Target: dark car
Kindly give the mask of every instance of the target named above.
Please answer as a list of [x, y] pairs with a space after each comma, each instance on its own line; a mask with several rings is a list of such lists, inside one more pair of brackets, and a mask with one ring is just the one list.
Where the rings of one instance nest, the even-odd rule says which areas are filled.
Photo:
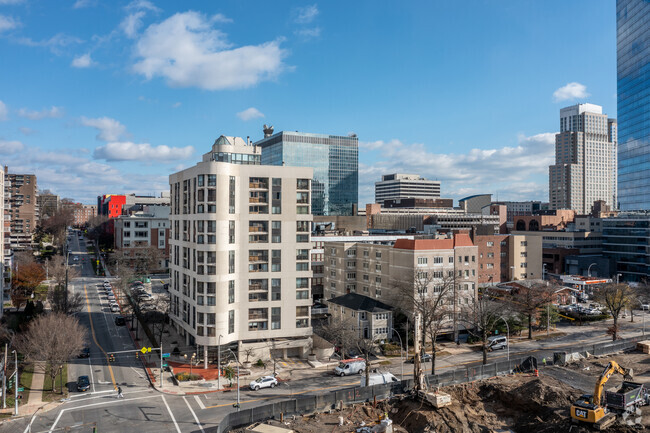
[[123, 316], [118, 316], [116, 317], [115, 318], [115, 325], [119, 326], [123, 326], [126, 324]]
[[[421, 355], [421, 362], [431, 362], [432, 358], [433, 357], [429, 354], [426, 353]], [[414, 358], [412, 357], [405, 361], [409, 363], [414, 363]]]
[[90, 383], [89, 378], [88, 376], [79, 376], [79, 377], [77, 381], [77, 391], [82, 392], [88, 391], [90, 387]]
[[78, 357], [81, 358], [86, 358], [90, 357], [90, 348], [88, 347], [84, 347], [81, 351], [81, 352]]

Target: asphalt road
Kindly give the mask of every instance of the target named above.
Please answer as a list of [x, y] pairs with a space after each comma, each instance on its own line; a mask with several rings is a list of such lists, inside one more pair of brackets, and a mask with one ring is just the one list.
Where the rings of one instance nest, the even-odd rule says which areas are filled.
[[[82, 294], [87, 304], [78, 315], [80, 322], [88, 328], [88, 343], [91, 350], [90, 358], [70, 360], [68, 372], [70, 399], [45, 413], [37, 413], [31, 426], [32, 432], [91, 432], [95, 425], [98, 432], [205, 432], [216, 426], [226, 413], [236, 410], [233, 405], [237, 400], [237, 391], [185, 396], [164, 394], [150, 387], [140, 363], [132, 353], [117, 355], [115, 363], [109, 363], [107, 353], [135, 349], [126, 327], [114, 325], [115, 313], [110, 312], [104, 290], [99, 288], [104, 279], [94, 276], [84, 242], [74, 235], [71, 240], [70, 264], [80, 269], [81, 276], [70, 282], [71, 290]], [[361, 376], [339, 377], [320, 371], [309, 377], [304, 377], [304, 370], [299, 373], [284, 369], [282, 377], [289, 380], [272, 389], [252, 391], [245, 387], [252, 378], [243, 378], [239, 396], [242, 409], [302, 395], [326, 392], [359, 384]], [[595, 342], [608, 340], [602, 325], [567, 329], [567, 334], [550, 340], [524, 342], [510, 345], [510, 359], [520, 359], [526, 355], [552, 356], [552, 352], [581, 341]], [[438, 371], [465, 366], [480, 365], [481, 352], [473, 352], [460, 355], [438, 357]], [[27, 432], [30, 420], [26, 417], [6, 421], [0, 425], [0, 432]], [[79, 375], [88, 375], [92, 381], [90, 391], [83, 393], [77, 392], [74, 383]], [[394, 359], [391, 366], [384, 367], [400, 377], [402, 367], [400, 359]], [[626, 332], [638, 332], [642, 325], [640, 316], [635, 324], [625, 323]], [[489, 362], [506, 359], [507, 351], [489, 353]], [[403, 364], [404, 378], [412, 377], [412, 364]], [[121, 386], [125, 398], [118, 400], [115, 385]], [[430, 362], [424, 366], [430, 370]]]

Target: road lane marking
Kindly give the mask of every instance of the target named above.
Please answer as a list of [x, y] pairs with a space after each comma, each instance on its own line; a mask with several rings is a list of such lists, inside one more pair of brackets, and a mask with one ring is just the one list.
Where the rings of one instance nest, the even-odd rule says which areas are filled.
[[128, 399], [116, 399], [113, 401], [104, 402], [96, 403], [80, 406], [72, 408], [68, 408], [62, 409], [48, 432], [51, 433], [54, 431], [63, 413], [67, 411], [72, 411], [92, 407], [111, 404], [122, 403], [126, 401], [130, 402], [136, 400], [149, 399], [157, 397], [163, 397], [161, 396], [147, 396], [145, 397], [140, 397]]
[[95, 391], [95, 387], [93, 373], [92, 364], [89, 356], [88, 360], [90, 373], [91, 378], [91, 382], [93, 390], [94, 393]]
[[189, 403], [186, 399], [184, 395], [183, 397], [183, 401], [184, 400], [188, 408], [193, 416], [195, 420], [197, 425], [201, 431], [205, 433], [205, 432], [197, 416], [191, 407]]
[[[177, 423], [169, 406], [163, 394], [162, 398], [163, 402], [165, 405], [175, 426], [178, 433], [182, 433]], [[201, 430], [203, 430], [201, 426]]]
[[202, 410], [206, 408], [204, 404], [199, 397], [195, 395], [194, 397], [197, 403]]
[[98, 343], [95, 332], [89, 300], [86, 285], [83, 286], [86, 299], [87, 308], [88, 310], [89, 320], [91, 327], [91, 332], [94, 342], [104, 355], [105, 357], [113, 385], [115, 387], [117, 386], [113, 371], [113, 370], [108, 359], [108, 355], [101, 345]]

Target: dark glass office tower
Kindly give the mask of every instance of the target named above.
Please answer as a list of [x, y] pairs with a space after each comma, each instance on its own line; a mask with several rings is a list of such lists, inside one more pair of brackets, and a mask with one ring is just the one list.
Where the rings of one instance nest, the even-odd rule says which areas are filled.
[[264, 131], [267, 137], [253, 144], [262, 148], [262, 165], [280, 165], [300, 167], [310, 167], [314, 169], [314, 177], [312, 183], [312, 215], [353, 215], [353, 207], [358, 201], [358, 139], [357, 135], [343, 136], [282, 131], [271, 135], [273, 129]]
[[650, 210], [650, 26], [650, 0], [617, 0], [617, 45], [618, 131], [618, 197], [621, 210]]

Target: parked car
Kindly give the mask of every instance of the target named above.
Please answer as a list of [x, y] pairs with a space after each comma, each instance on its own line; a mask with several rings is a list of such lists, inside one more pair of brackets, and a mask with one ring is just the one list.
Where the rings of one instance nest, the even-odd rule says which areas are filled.
[[496, 350], [503, 349], [507, 348], [508, 344], [508, 342], [507, 337], [503, 336], [492, 336], [488, 338], [488, 350], [491, 351]]
[[263, 376], [251, 382], [249, 386], [251, 390], [258, 390], [262, 388], [274, 388], [278, 383], [276, 378], [272, 376]]
[[115, 325], [120, 326], [125, 326], [125, 320], [123, 316], [116, 316], [114, 322], [115, 320]]
[[334, 370], [334, 373], [342, 377], [343, 376], [355, 374], [361, 374], [365, 369], [366, 365], [365, 361], [361, 358], [355, 358], [353, 359], [342, 360], [339, 364]]
[[77, 382], [77, 391], [82, 392], [88, 391], [90, 388], [90, 384], [89, 377], [87, 376], [79, 376]]
[[[425, 353], [421, 355], [421, 362], [431, 362], [432, 358], [432, 355], [430, 354]], [[406, 362], [410, 363], [414, 363], [414, 357], [410, 357]]]
[[650, 304], [642, 304], [641, 306], [643, 311], [647, 311], [650, 310]]
[[151, 301], [153, 300], [153, 296], [151, 294], [147, 293], [141, 293], [139, 294], [138, 295], [138, 299], [141, 301]]
[[108, 300], [111, 301], [115, 301], [115, 297], [113, 293], [111, 292], [110, 291], [107, 295]]
[[[386, 373], [374, 373], [369, 375], [369, 381], [368, 386], [383, 384], [387, 384], [399, 381], [392, 373], [388, 372]], [[366, 386], [366, 378], [361, 376], [360, 381], [360, 386]]]
[[79, 259], [79, 257], [78, 256], [74, 256], [73, 259], [73, 261], [78, 261]]
[[114, 303], [110, 305], [111, 312], [119, 312], [120, 310], [118, 304]]
[[90, 348], [86, 346], [81, 351], [81, 353], [77, 356], [80, 358], [86, 358], [90, 357]]

